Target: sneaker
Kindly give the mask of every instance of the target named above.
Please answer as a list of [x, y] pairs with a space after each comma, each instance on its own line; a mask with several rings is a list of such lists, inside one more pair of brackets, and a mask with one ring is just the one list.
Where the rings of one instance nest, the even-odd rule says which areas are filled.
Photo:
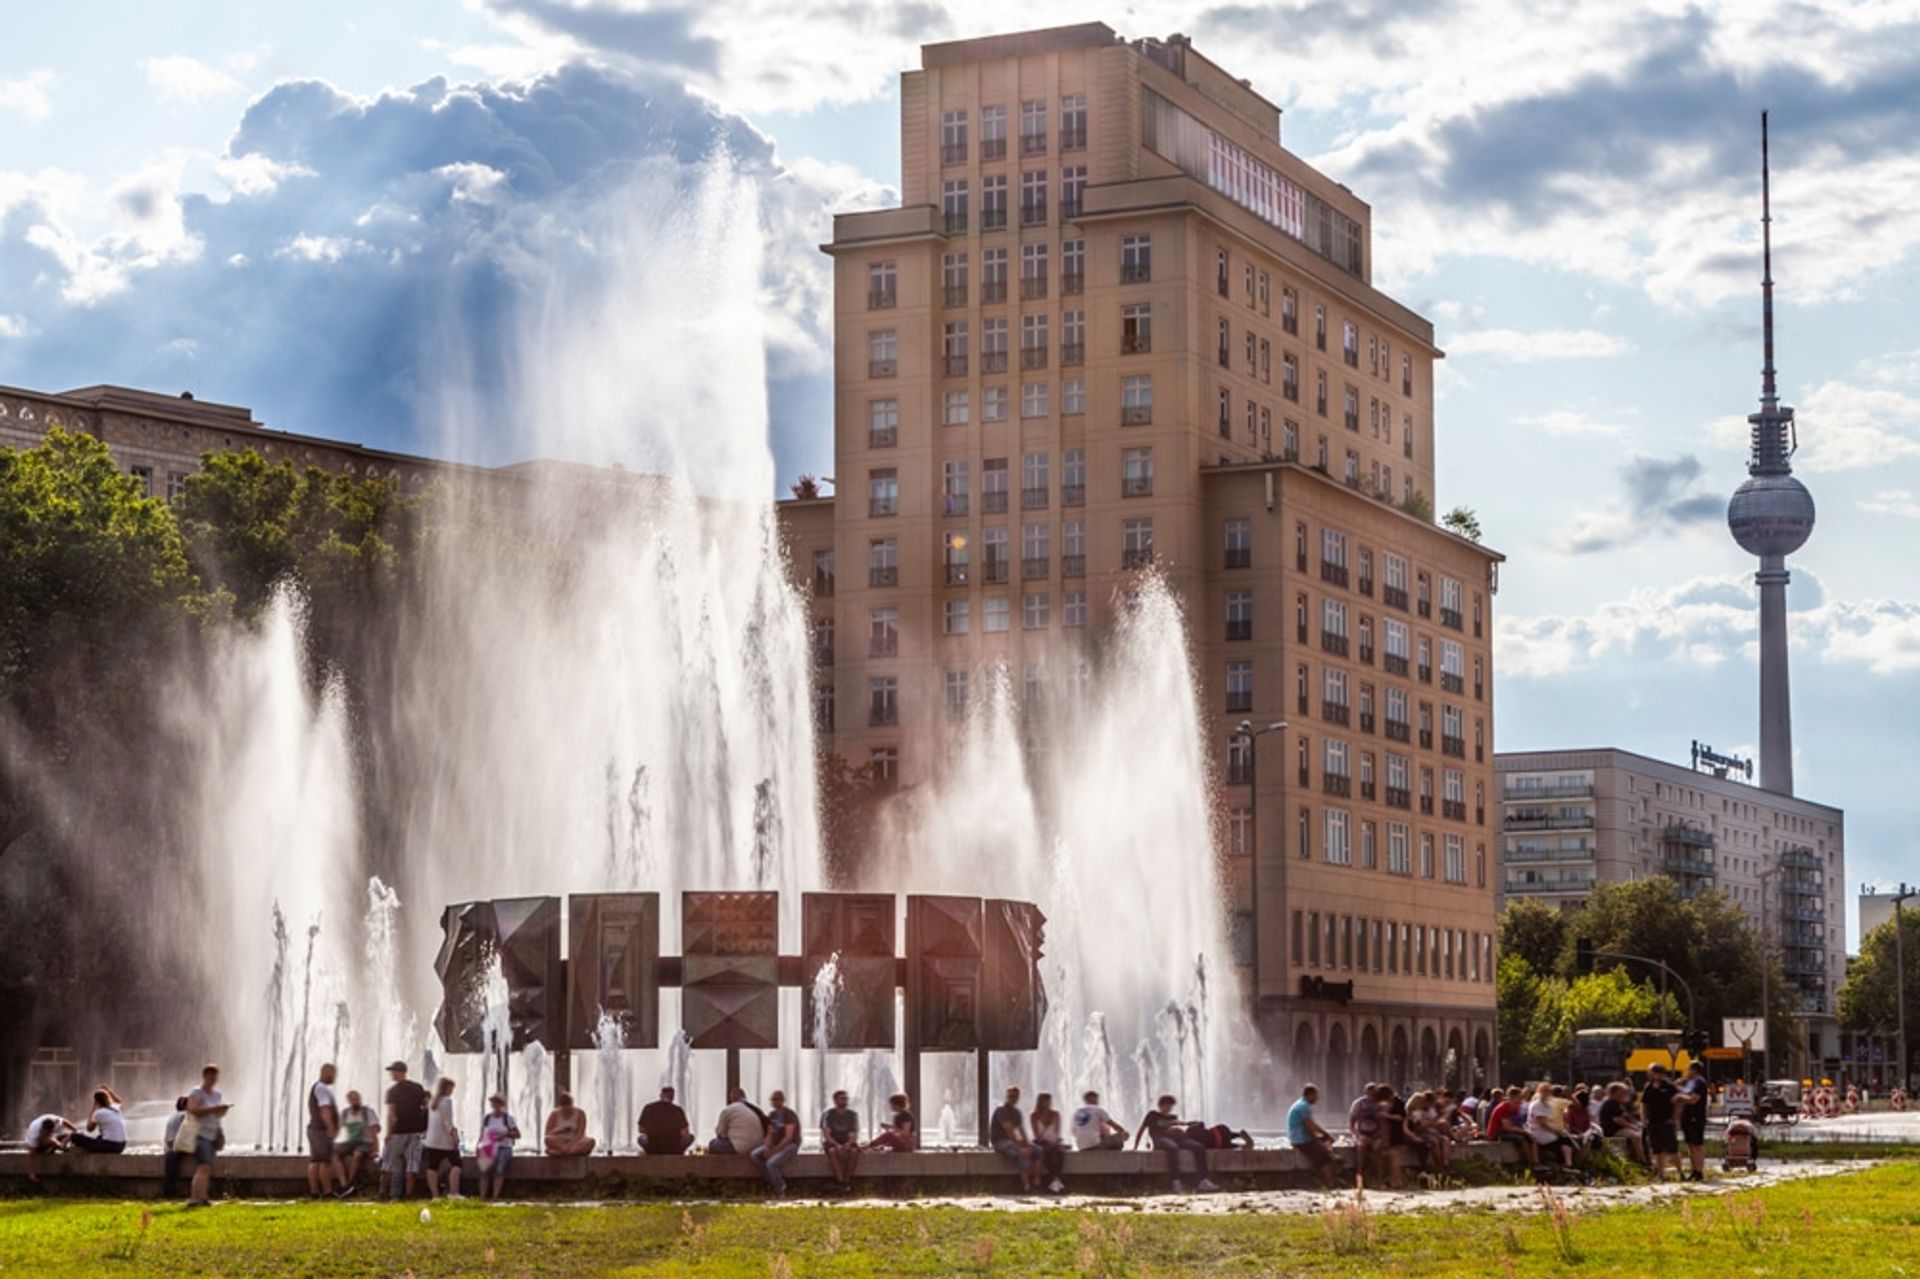
[[356, 1194], [358, 1187], [354, 1185], [348, 1185], [333, 1194], [335, 1199], [344, 1200], [349, 1198]]
[[1202, 1178], [1198, 1183], [1197, 1190], [1204, 1193], [1220, 1191], [1220, 1187], [1209, 1179]]
[[1063, 1182], [1057, 1176], [1050, 1183], [1048, 1188], [1050, 1192], [1057, 1195], [1063, 1193], [1065, 1189]]

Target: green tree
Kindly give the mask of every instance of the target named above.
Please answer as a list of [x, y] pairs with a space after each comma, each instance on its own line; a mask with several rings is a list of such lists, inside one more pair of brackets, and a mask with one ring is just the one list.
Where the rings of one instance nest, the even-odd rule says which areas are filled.
[[1536, 899], [1520, 897], [1509, 902], [1499, 920], [1499, 945], [1502, 955], [1516, 955], [1523, 959], [1534, 972], [1544, 974], [1556, 972], [1566, 941], [1567, 913]]
[[1400, 505], [1405, 512], [1419, 519], [1430, 521], [1433, 517], [1433, 508], [1431, 500], [1425, 492], [1415, 490]]
[[[1898, 1025], [1898, 990], [1895, 921], [1890, 919], [1862, 938], [1858, 957], [1851, 962], [1837, 999], [1838, 1016], [1844, 1027], [1857, 1032], [1880, 1032], [1892, 1037]], [[1900, 917], [1899, 944], [1905, 977], [1905, 1006], [1909, 1068], [1915, 1059], [1913, 1045], [1920, 1030], [1920, 912], [1903, 910]]]
[[1475, 511], [1471, 508], [1463, 505], [1452, 508], [1442, 519], [1442, 524], [1451, 531], [1476, 543], [1482, 540], [1482, 527]]

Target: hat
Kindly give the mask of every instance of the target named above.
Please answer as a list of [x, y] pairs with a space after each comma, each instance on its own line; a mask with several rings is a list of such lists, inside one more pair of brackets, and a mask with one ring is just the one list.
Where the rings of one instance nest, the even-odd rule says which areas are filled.
[[400, 1072], [405, 1073], [408, 1069], [407, 1064], [403, 1061], [396, 1060], [386, 1068], [390, 1072]]

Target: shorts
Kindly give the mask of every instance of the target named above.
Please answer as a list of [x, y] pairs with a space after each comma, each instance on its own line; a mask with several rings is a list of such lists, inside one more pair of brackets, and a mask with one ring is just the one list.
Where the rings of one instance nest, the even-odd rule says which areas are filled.
[[348, 1157], [370, 1153], [373, 1147], [373, 1143], [370, 1139], [363, 1137], [357, 1140], [341, 1138], [334, 1142], [334, 1153], [342, 1157]]
[[1311, 1167], [1318, 1169], [1329, 1165], [1334, 1161], [1331, 1153], [1319, 1140], [1302, 1143], [1291, 1143], [1293, 1150], [1303, 1157]]
[[393, 1133], [386, 1141], [382, 1163], [385, 1171], [392, 1174], [416, 1174], [420, 1171], [423, 1133]]
[[1650, 1154], [1661, 1155], [1671, 1155], [1679, 1153], [1675, 1126], [1671, 1123], [1650, 1123], [1646, 1126], [1645, 1133], [1646, 1142]]
[[1699, 1124], [1683, 1123], [1680, 1130], [1684, 1138], [1685, 1144], [1696, 1147], [1704, 1145], [1705, 1141], [1705, 1127], [1704, 1116]]
[[423, 1155], [426, 1171], [436, 1173], [450, 1164], [457, 1168], [461, 1159], [458, 1150], [434, 1148], [423, 1148]]
[[329, 1130], [321, 1125], [310, 1125], [307, 1130], [310, 1163], [316, 1164], [329, 1162], [334, 1156], [334, 1139]]
[[200, 1136], [195, 1139], [194, 1148], [194, 1161], [196, 1166], [215, 1166], [217, 1156], [217, 1138], [209, 1136]]
[[1004, 1158], [1024, 1168], [1032, 1162], [1032, 1148], [1004, 1138], [993, 1141], [993, 1149]]

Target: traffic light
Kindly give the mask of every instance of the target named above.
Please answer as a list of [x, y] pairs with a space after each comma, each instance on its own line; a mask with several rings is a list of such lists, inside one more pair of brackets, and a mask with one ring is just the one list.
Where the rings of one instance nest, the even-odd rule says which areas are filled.
[[1686, 1032], [1686, 1047], [1690, 1056], [1699, 1060], [1710, 1045], [1708, 1031], [1697, 1028]]
[[1593, 971], [1595, 956], [1595, 945], [1593, 939], [1579, 936], [1576, 940], [1576, 974], [1587, 975]]

